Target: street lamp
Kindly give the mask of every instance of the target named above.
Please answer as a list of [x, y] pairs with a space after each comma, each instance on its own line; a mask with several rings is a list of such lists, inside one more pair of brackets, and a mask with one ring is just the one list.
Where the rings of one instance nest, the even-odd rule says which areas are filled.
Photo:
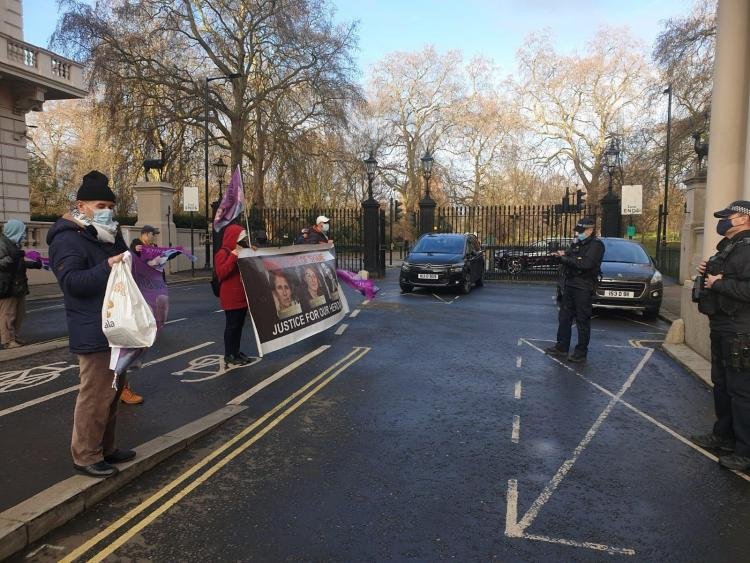
[[668, 205], [668, 191], [669, 183], [670, 161], [671, 129], [672, 87], [670, 83], [667, 88], [663, 91], [663, 94], [668, 94], [667, 136], [666, 140], [665, 161], [665, 177], [664, 196], [662, 213], [663, 217], [661, 224], [662, 232], [657, 234], [657, 239], [661, 235], [661, 245], [666, 248], [667, 240], [667, 227]]
[[430, 153], [428, 148], [425, 153], [421, 158], [422, 168], [422, 173], [425, 180], [425, 199], [430, 199], [430, 195], [429, 182], [431, 176], [431, 172], [434, 161], [433, 157]]
[[209, 199], [208, 195], [209, 183], [209, 162], [208, 158], [209, 134], [208, 110], [209, 92], [209, 82], [219, 80], [231, 80], [242, 77], [244, 75], [236, 73], [214, 77], [205, 77], [204, 94], [204, 171], [205, 177], [204, 192], [205, 216], [206, 220], [205, 261], [205, 269], [210, 269], [211, 251], [211, 244], [210, 240], [211, 236], [210, 230]]
[[218, 200], [220, 204], [223, 196], [222, 188], [225, 175], [226, 171], [228, 167], [227, 163], [224, 161], [222, 156], [219, 157], [213, 165], [215, 172], [219, 185], [219, 193]]
[[619, 144], [616, 137], [611, 136], [609, 146], [605, 149], [604, 154], [605, 163], [609, 175], [608, 194], [612, 194], [612, 179], [614, 175], [619, 167], [619, 159], [620, 153]]
[[368, 201], [374, 200], [372, 187], [375, 174], [377, 170], [377, 161], [374, 156], [373, 151], [371, 150], [367, 159], [364, 160], [365, 167], [368, 179]]

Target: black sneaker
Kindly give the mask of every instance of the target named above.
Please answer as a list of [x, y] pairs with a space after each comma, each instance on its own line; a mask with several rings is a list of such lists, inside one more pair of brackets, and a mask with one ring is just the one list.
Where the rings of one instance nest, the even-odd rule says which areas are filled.
[[719, 457], [719, 463], [720, 465], [729, 469], [747, 472], [750, 471], [750, 457], [745, 457], [734, 454]]
[[225, 355], [224, 358], [224, 362], [226, 366], [235, 365], [244, 365], [242, 361], [236, 356], [232, 355]]
[[81, 466], [74, 464], [75, 469], [89, 476], [100, 478], [114, 475], [118, 473], [118, 469], [112, 465], [103, 460], [96, 463], [85, 466]]
[[136, 457], [136, 452], [133, 450], [128, 450], [116, 449], [110, 454], [104, 456], [104, 461], [110, 464], [123, 463], [131, 460]]
[[547, 354], [551, 356], [558, 357], [563, 357], [567, 355], [567, 351], [564, 351], [559, 348], [555, 345], [547, 348], [543, 351]]
[[576, 363], [580, 363], [586, 361], [587, 356], [585, 354], [575, 353], [573, 354], [572, 354], [568, 357], [568, 361]]
[[718, 436], [712, 433], [702, 435], [695, 435], [690, 437], [691, 441], [702, 448], [709, 449], [719, 450], [732, 453], [735, 447], [735, 443], [733, 439]]
[[252, 362], [252, 359], [242, 352], [239, 352], [236, 357], [244, 363], [242, 364], [248, 364]]

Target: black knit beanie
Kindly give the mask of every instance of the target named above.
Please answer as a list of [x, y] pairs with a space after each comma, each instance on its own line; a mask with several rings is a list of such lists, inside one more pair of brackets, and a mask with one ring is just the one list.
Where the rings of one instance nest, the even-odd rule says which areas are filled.
[[76, 199], [80, 201], [108, 201], [115, 202], [115, 195], [108, 185], [108, 177], [97, 170], [92, 170], [83, 177], [82, 183], [77, 193]]

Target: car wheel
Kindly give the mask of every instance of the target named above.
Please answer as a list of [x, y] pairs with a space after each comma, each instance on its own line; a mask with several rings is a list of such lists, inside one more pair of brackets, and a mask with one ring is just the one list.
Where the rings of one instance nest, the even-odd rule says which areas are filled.
[[464, 275], [463, 282], [460, 287], [461, 293], [465, 295], [470, 293], [472, 285], [470, 272], [466, 272]]
[[525, 268], [525, 264], [523, 260], [519, 258], [512, 258], [508, 260], [507, 271], [512, 274], [518, 274], [522, 272]]
[[659, 313], [660, 308], [656, 308], [654, 309], [645, 309], [643, 313], [643, 318], [649, 320], [653, 320], [657, 318]]
[[408, 284], [402, 284], [404, 283], [400, 284], [400, 288], [402, 293], [411, 293], [413, 290], [413, 286]]

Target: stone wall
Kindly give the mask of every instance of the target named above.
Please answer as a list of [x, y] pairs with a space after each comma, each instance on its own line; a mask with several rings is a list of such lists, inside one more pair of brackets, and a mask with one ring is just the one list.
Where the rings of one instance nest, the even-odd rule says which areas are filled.
[[25, 115], [19, 115], [13, 112], [14, 100], [12, 93], [8, 87], [0, 83], [0, 221], [14, 218], [26, 221], [30, 218], [27, 151], [26, 144], [26, 128]]

